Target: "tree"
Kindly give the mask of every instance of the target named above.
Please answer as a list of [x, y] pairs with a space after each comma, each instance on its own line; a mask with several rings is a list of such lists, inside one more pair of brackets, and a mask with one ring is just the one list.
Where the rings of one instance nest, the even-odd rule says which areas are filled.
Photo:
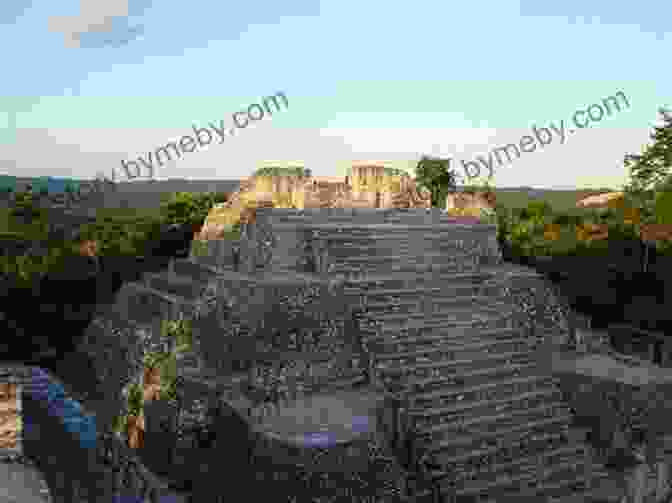
[[431, 198], [432, 206], [437, 207], [444, 208], [448, 193], [455, 190], [456, 184], [456, 175], [454, 171], [450, 169], [450, 163], [451, 159], [432, 158], [424, 155], [417, 164], [415, 170], [417, 184], [429, 190], [432, 194]]
[[653, 141], [652, 145], [647, 145], [641, 155], [626, 155], [624, 161], [625, 167], [629, 168], [631, 181], [628, 190], [638, 192], [649, 191], [669, 182], [670, 169], [672, 168], [672, 111], [660, 108], [659, 113], [662, 117], [663, 125], [654, 127], [654, 132], [649, 136]]

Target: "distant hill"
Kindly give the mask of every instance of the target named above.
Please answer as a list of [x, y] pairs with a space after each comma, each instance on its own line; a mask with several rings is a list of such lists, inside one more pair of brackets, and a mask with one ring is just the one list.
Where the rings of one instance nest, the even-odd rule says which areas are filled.
[[152, 193], [193, 192], [197, 193], [206, 192], [232, 192], [238, 189], [240, 183], [239, 180], [193, 180], [170, 179], [166, 180], [143, 181], [129, 182], [121, 182], [117, 183], [118, 191], [124, 193]]
[[[195, 193], [214, 192], [224, 192], [231, 193], [238, 189], [240, 181], [235, 179], [229, 180], [204, 180], [168, 179], [166, 180], [142, 180], [130, 182], [117, 182], [115, 192], [106, 193], [103, 198], [97, 198], [91, 201], [91, 206], [98, 208], [150, 209], [156, 207], [172, 193], [177, 192], [191, 192]], [[524, 207], [531, 202], [537, 200], [546, 200], [556, 209], [563, 210], [575, 207], [577, 201], [589, 196], [617, 190], [612, 188], [596, 189], [551, 189], [527, 187], [495, 187], [497, 201], [508, 207]], [[17, 189], [22, 190], [31, 182], [32, 178], [23, 178], [17, 177]]]
[[524, 187], [520, 188], [495, 188], [497, 202], [507, 207], [514, 208], [522, 208], [527, 206], [530, 202], [537, 201], [546, 201], [556, 210], [562, 211], [575, 208], [577, 201], [586, 197], [607, 192], [611, 192], [615, 189], [585, 189], [567, 190], [545, 189], [536, 189]]

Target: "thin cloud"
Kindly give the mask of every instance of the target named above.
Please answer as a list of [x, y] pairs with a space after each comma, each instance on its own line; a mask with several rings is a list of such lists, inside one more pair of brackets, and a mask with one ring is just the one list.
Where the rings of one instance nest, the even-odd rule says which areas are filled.
[[118, 28], [113, 28], [110, 32], [104, 33], [91, 32], [80, 34], [79, 47], [84, 48], [101, 48], [108, 47], [119, 48], [124, 46], [141, 37], [144, 33], [144, 26], [140, 25], [134, 26], [128, 26], [128, 24], [119, 22], [126, 25]]
[[19, 114], [26, 111], [30, 111], [34, 105], [40, 101], [40, 97], [12, 97], [8, 99], [0, 99], [0, 107], [5, 111], [0, 113], [0, 146], [15, 143], [18, 119]]
[[129, 17], [139, 15], [151, 5], [151, 0], [138, 0], [129, 4], [129, 0], [80, 0], [80, 10], [79, 15], [71, 16], [52, 16], [49, 20], [49, 31], [63, 33], [66, 47], [71, 48], [87, 48], [120, 47], [126, 45], [140, 37], [144, 32], [143, 26], [139, 25], [132, 26], [129, 22]]
[[33, 1], [31, 0], [11, 0], [3, 3], [0, 7], [0, 25], [10, 25], [15, 23], [19, 18], [23, 16], [30, 7], [32, 7]]

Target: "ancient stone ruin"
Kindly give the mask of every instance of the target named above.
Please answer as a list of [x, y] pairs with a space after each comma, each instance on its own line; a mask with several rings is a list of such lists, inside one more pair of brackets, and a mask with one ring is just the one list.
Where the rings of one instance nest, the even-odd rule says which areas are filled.
[[342, 179], [332, 177], [292, 176], [255, 176], [241, 182], [239, 189], [232, 196], [230, 200], [213, 208], [205, 221], [200, 237], [202, 239], [215, 239], [224, 230], [235, 224], [253, 219], [254, 211], [260, 207], [269, 207], [303, 209], [316, 208], [429, 208], [431, 204], [431, 196], [426, 190], [418, 188], [410, 176], [390, 174], [383, 166], [365, 165], [353, 167], [350, 175]]
[[495, 194], [493, 192], [477, 191], [469, 192], [461, 190], [457, 190], [447, 195], [446, 200], [446, 210], [450, 213], [456, 210], [466, 212], [473, 210], [475, 214], [486, 209], [494, 209], [496, 202]]
[[[254, 218], [246, 219], [240, 241], [212, 240], [205, 251], [174, 263], [168, 273], [146, 275], [142, 282], [125, 285], [113, 306], [93, 323], [87, 347], [101, 374], [107, 406], [98, 412], [99, 425], [109, 424], [123, 403], [123, 386], [143, 373], [140, 354], [159, 339], [160, 322], [181, 315], [194, 320], [194, 349], [177, 362], [183, 386], [178, 432], [159, 434], [162, 413], [146, 410], [146, 445], [139, 454], [149, 470], [163, 470], [167, 478], [198, 480], [197, 501], [213, 501], [218, 488], [254, 491], [255, 474], [276, 473], [273, 480], [263, 480], [281, 500], [309, 501], [345, 487], [350, 492], [332, 501], [352, 501], [353, 495], [368, 495], [381, 502], [417, 497], [417, 501], [436, 501], [431, 497], [494, 499], [532, 495], [547, 497], [587, 494], [584, 439], [571, 434], [572, 416], [555, 379], [537, 364], [536, 353], [541, 341], [560, 346], [571, 344], [571, 325], [568, 312], [541, 277], [527, 269], [501, 263], [494, 224], [454, 218], [439, 210], [387, 208], [287, 208], [272, 203], [254, 206]], [[249, 470], [252, 478], [228, 477], [220, 468], [226, 458]], [[339, 404], [347, 401], [362, 414], [349, 418]], [[316, 408], [322, 411], [324, 432], [316, 432]], [[331, 490], [319, 485], [318, 480], [332, 480]], [[210, 430], [207, 442], [198, 428]], [[243, 201], [247, 185], [237, 195]]]

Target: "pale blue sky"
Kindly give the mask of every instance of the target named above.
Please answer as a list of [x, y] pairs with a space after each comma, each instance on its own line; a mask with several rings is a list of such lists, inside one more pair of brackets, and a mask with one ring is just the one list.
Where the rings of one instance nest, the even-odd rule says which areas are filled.
[[184, 155], [158, 170], [158, 178], [240, 178], [266, 163], [301, 162], [319, 175], [339, 175], [354, 161], [381, 160], [400, 167], [412, 166], [423, 153], [453, 157], [455, 168], [508, 143], [518, 143], [532, 128], [570, 120], [573, 113], [622, 90], [631, 106], [573, 134], [563, 145], [556, 135], [550, 145], [495, 168], [495, 186], [529, 185], [538, 187], [619, 186], [627, 179], [622, 156], [640, 151], [658, 118], [657, 107], [672, 106], [671, 28], [672, 2], [644, 0], [638, 2], [501, 0], [461, 2], [418, 0], [411, 2], [347, 0], [264, 2], [108, 0], [14, 0], [0, 4], [0, 35], [5, 69], [0, 87], [0, 174], [93, 178], [98, 170], [110, 175], [124, 159], [133, 160], [191, 132], [191, 126], [223, 121], [231, 127], [231, 114], [281, 90], [288, 96], [289, 107], [219, 143]]

